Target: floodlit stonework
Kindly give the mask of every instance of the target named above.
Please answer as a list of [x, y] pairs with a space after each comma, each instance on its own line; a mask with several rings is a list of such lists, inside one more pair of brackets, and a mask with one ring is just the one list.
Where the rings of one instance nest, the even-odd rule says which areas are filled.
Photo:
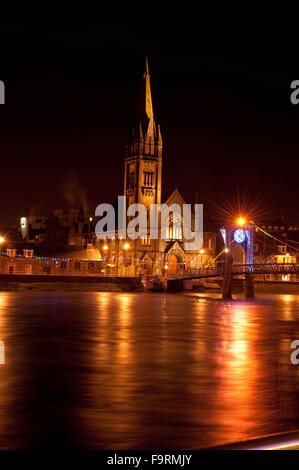
[[[151, 239], [148, 227], [148, 236], [134, 240], [120, 238], [119, 232], [113, 240], [102, 240], [98, 242], [102, 258], [105, 262], [105, 272], [120, 275], [162, 275], [166, 272], [176, 272], [180, 270], [205, 266], [212, 262], [215, 252], [216, 234], [212, 230], [203, 234], [203, 244], [201, 248], [196, 250], [186, 250], [184, 246], [185, 240], [183, 234], [183, 227], [179, 228], [174, 214], [170, 214], [170, 224], [167, 230], [167, 238]], [[155, 121], [154, 116], [152, 100], [148, 59], [146, 58], [136, 119], [133, 125], [125, 155], [124, 190], [127, 207], [135, 203], [143, 204], [149, 212], [151, 204], [159, 204], [164, 203], [168, 205], [179, 204], [182, 215], [185, 202], [178, 189], [166, 193], [162, 193], [162, 139], [160, 127]], [[191, 229], [194, 230], [194, 213], [192, 219]], [[161, 218], [159, 224], [159, 234], [161, 231]]]

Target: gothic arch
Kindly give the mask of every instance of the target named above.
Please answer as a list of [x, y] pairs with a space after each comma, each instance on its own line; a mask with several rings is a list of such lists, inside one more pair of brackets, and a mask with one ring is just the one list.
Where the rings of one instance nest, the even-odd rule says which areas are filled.
[[185, 257], [182, 251], [175, 249], [174, 249], [170, 251], [169, 252], [166, 257], [166, 264], [168, 268], [168, 272], [171, 273], [177, 272], [183, 270], [184, 268]]

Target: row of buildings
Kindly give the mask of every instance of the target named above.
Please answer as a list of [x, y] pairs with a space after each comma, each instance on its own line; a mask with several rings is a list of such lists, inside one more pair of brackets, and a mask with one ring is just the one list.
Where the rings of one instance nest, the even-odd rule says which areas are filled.
[[[0, 269], [11, 273], [18, 272], [22, 268], [22, 272], [29, 274], [37, 269], [41, 272], [82, 272], [129, 276], [148, 275], [162, 275], [166, 272], [176, 272], [180, 270], [197, 268], [214, 264], [216, 256], [223, 248], [223, 241], [219, 235], [221, 224], [204, 216], [203, 246], [195, 250], [186, 250], [183, 229], [178, 230], [173, 214], [170, 218], [166, 239], [151, 239], [149, 233], [141, 239], [133, 240], [119, 237], [117, 231], [113, 239], [98, 240], [95, 234], [95, 228], [98, 218], [84, 210], [83, 206], [77, 209], [57, 210], [48, 216], [29, 215], [21, 217], [19, 231], [5, 235], [6, 241], [1, 248], [10, 260], [1, 264]], [[172, 191], [164, 192], [162, 182], [163, 144], [161, 130], [154, 117], [148, 61], [147, 57], [141, 84], [140, 97], [135, 121], [132, 128], [125, 151], [124, 166], [124, 188], [120, 188], [119, 194], [125, 195], [127, 206], [136, 203], [142, 204], [149, 210], [151, 204], [159, 204], [164, 203], [169, 206], [177, 203], [182, 210], [185, 201], [177, 188]], [[297, 246], [299, 246], [299, 230], [280, 221], [262, 226], [260, 231], [256, 234], [254, 252], [255, 262], [297, 262]], [[35, 268], [30, 267], [29, 258], [43, 262], [34, 262]], [[26, 263], [22, 263], [15, 261], [23, 257], [27, 259]]]

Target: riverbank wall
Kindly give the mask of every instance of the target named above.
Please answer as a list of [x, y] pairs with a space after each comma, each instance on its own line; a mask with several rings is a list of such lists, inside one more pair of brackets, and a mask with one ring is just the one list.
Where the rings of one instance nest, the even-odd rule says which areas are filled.
[[103, 292], [143, 292], [144, 289], [139, 278], [133, 277], [122, 277], [98, 276], [88, 276], [38, 275], [12, 275], [0, 274], [0, 291], [80, 291]]

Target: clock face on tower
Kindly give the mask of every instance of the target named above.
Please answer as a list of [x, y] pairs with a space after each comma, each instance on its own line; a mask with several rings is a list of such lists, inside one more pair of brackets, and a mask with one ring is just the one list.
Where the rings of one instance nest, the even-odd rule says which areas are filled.
[[236, 231], [235, 229], [233, 236], [235, 241], [240, 244], [244, 242], [246, 237], [245, 231], [242, 229], [237, 229]]

